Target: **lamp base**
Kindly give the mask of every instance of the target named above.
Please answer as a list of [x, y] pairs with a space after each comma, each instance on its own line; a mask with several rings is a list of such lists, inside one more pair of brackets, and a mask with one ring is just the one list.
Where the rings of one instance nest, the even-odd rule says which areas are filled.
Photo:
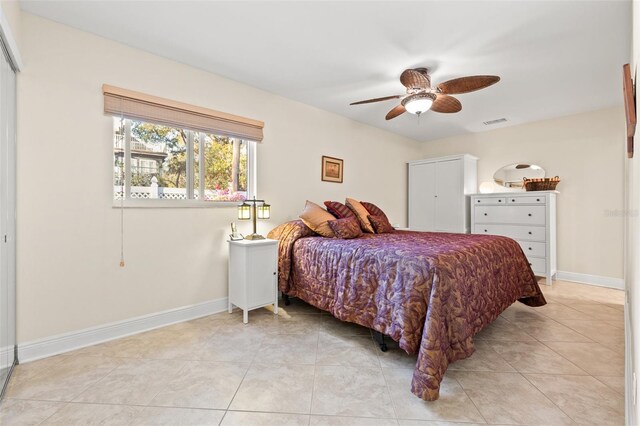
[[261, 235], [255, 233], [253, 234], [252, 234], [245, 236], [245, 240], [260, 240], [265, 239], [265, 237]]

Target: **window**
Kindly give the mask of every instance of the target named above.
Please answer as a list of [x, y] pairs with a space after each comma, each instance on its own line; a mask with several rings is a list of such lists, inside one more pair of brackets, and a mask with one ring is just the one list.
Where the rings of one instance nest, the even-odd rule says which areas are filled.
[[226, 136], [202, 132], [137, 120], [114, 117], [114, 175], [113, 188], [115, 200], [190, 200], [194, 203], [201, 204], [219, 202], [236, 202], [246, 200], [253, 192], [252, 183], [255, 146], [254, 142]]

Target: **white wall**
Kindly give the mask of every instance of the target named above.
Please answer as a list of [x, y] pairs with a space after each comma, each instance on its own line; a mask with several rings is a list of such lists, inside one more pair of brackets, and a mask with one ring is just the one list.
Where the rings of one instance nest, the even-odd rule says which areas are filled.
[[[635, 154], [633, 159], [625, 160], [625, 177], [626, 183], [625, 206], [626, 217], [625, 244], [625, 280], [627, 291], [626, 333], [627, 375], [626, 379], [627, 419], [629, 424], [637, 424], [640, 417], [640, 411], [638, 405], [633, 403], [633, 381], [630, 373], [635, 372], [637, 378], [640, 373], [637, 369], [640, 364], [640, 354], [635, 343], [640, 341], [640, 218], [640, 127], [636, 130], [635, 143]], [[640, 2], [633, 0], [633, 26], [631, 62], [631, 70], [632, 76], [637, 85], [636, 73], [640, 59]], [[639, 113], [640, 109], [636, 108]]]
[[[317, 202], [349, 196], [376, 202], [389, 213], [392, 222], [406, 223], [406, 161], [420, 157], [420, 148], [416, 142], [317, 109], [28, 14], [22, 14], [21, 47], [25, 68], [18, 78], [18, 344], [45, 337], [226, 296], [227, 252], [224, 240], [236, 215], [236, 208], [156, 209], [131, 209], [126, 211], [126, 268], [119, 268], [119, 211], [112, 208], [112, 121], [103, 115], [101, 85], [105, 83], [265, 121], [265, 141], [258, 148], [258, 195], [272, 204], [272, 220], [258, 225], [262, 234], [283, 221], [296, 218], [307, 197]], [[320, 182], [320, 164], [322, 154], [345, 159], [344, 184]], [[249, 224], [241, 224], [239, 231], [246, 234]]]
[[478, 182], [491, 181], [494, 171], [505, 165], [518, 162], [527, 162], [540, 165], [546, 170], [548, 176], [560, 175], [557, 217], [558, 221], [558, 270], [568, 272], [620, 279], [623, 275], [623, 162], [624, 112], [623, 108], [614, 108], [498, 129], [481, 133], [471, 134], [428, 142], [424, 144], [423, 153], [425, 157], [464, 153], [468, 153], [479, 157], [478, 168]]

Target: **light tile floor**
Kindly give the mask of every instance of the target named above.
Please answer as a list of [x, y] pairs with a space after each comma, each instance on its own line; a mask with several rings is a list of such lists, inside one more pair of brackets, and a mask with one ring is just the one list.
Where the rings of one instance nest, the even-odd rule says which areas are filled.
[[251, 312], [249, 325], [242, 324], [240, 313], [214, 315], [18, 366], [0, 408], [0, 424], [17, 425], [55, 424], [66, 425], [106, 424], [259, 425], [362, 425], [541, 424], [624, 424], [624, 351], [623, 292], [559, 281], [551, 287], [541, 286], [550, 304], [540, 308], [530, 308], [516, 302], [476, 338], [477, 352], [470, 358], [451, 365], [442, 384], [440, 400], [426, 403], [409, 392], [414, 359], [393, 345], [387, 353], [380, 352], [367, 328], [341, 322], [296, 299], [276, 317], [266, 309]]

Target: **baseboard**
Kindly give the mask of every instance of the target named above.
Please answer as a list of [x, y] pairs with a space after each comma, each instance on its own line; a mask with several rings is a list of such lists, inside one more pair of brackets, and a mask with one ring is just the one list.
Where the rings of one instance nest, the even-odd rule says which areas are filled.
[[10, 367], [13, 363], [14, 357], [14, 346], [13, 345], [0, 348], [0, 371]]
[[623, 290], [625, 287], [623, 278], [618, 278], [606, 277], [594, 275], [570, 272], [562, 271], [558, 271], [556, 275], [556, 279], [560, 280], [576, 282], [585, 284], [616, 289]]
[[627, 291], [625, 295], [624, 313], [625, 349], [625, 424], [633, 426], [636, 425], [635, 410], [634, 411], [635, 402], [633, 362], [633, 358], [634, 352], [632, 334], [633, 331], [632, 326], [629, 305], [629, 292]]
[[227, 297], [142, 316], [76, 331], [18, 344], [18, 358], [20, 363], [28, 362], [116, 339], [161, 327], [221, 312], [227, 310]]

